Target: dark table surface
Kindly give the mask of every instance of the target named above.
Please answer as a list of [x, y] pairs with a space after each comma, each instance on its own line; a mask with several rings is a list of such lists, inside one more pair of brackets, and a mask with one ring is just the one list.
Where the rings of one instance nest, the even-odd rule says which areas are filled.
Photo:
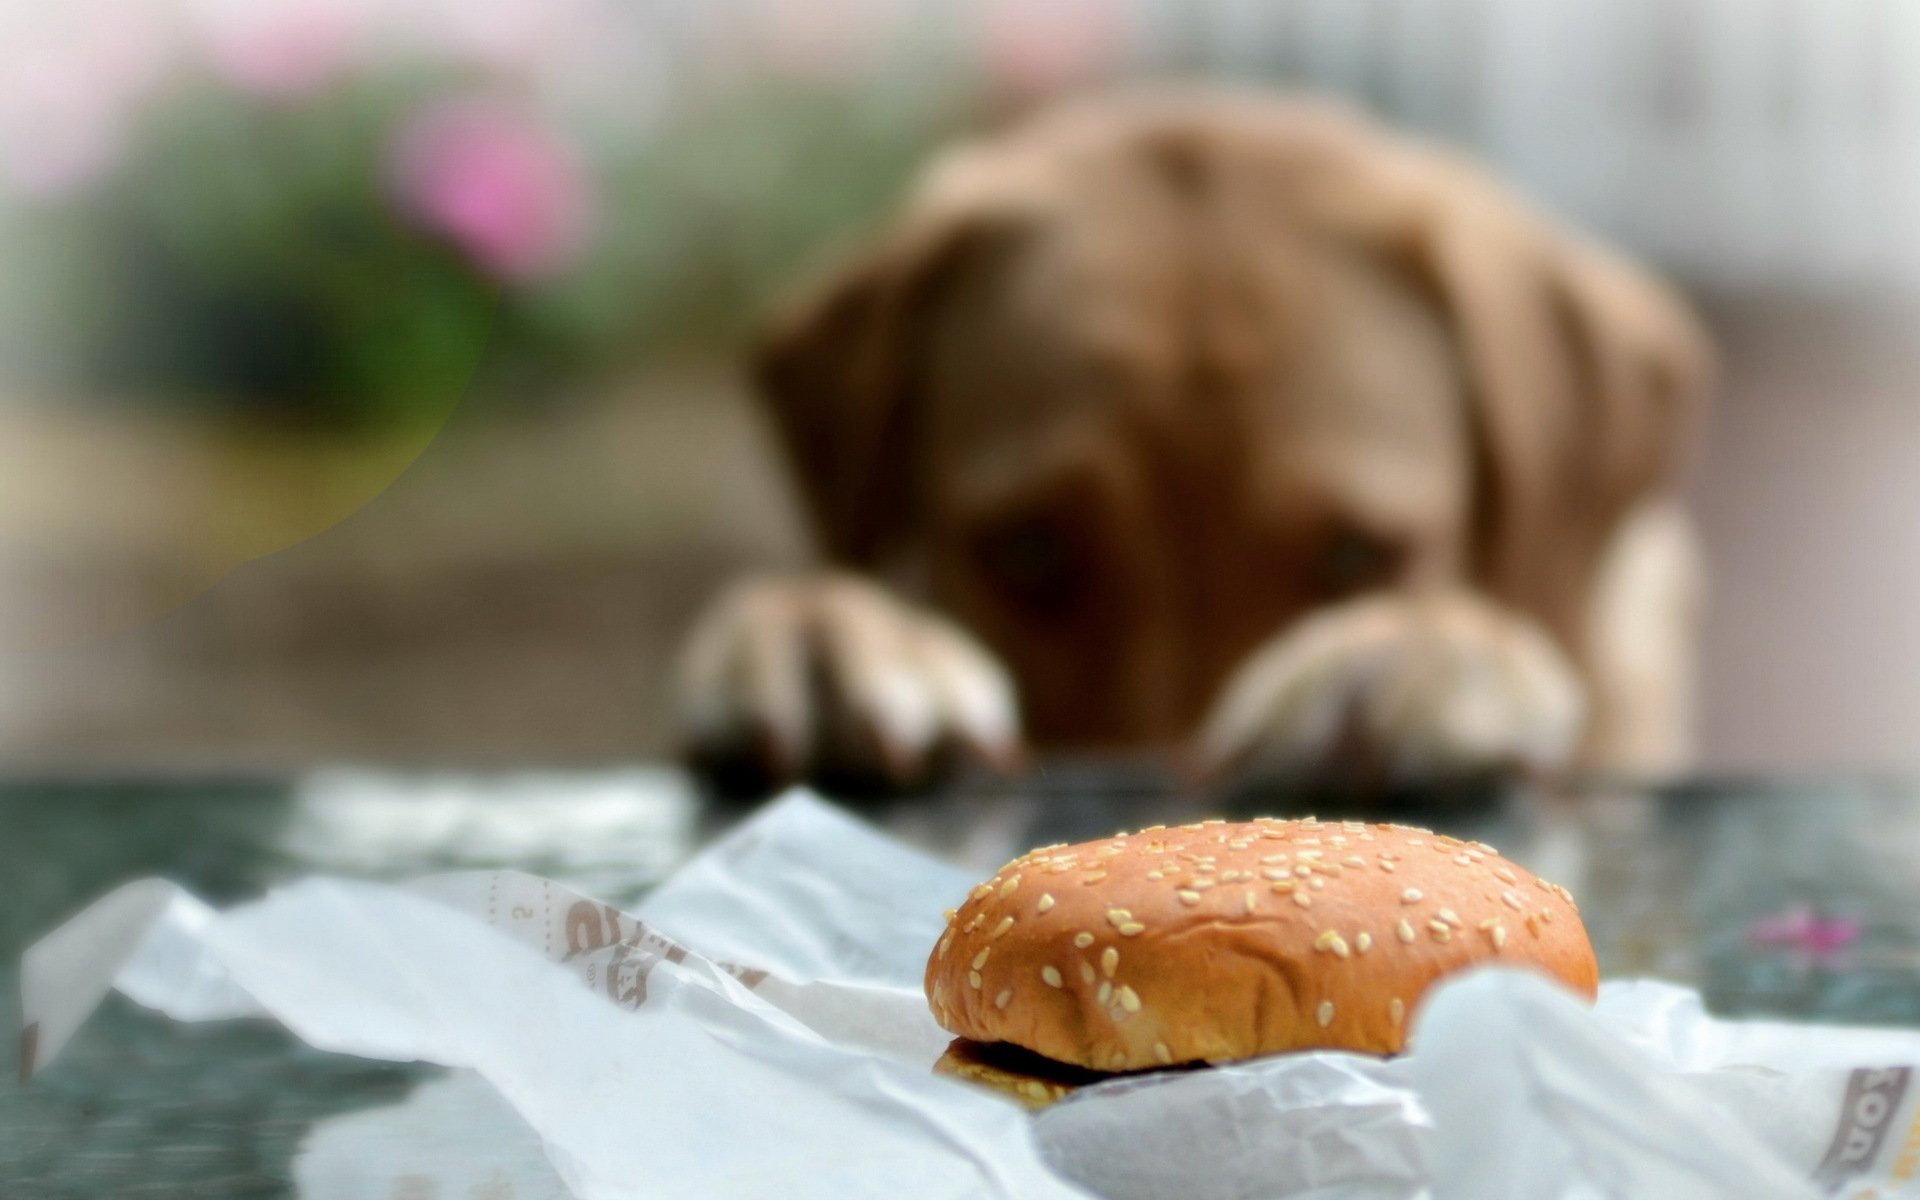
[[[1653, 974], [1699, 986], [1716, 1012], [1920, 1026], [1920, 786], [1856, 778], [1788, 781], [1703, 781], [1656, 790], [1594, 784], [1548, 794], [1525, 790], [1400, 801], [1385, 817], [1479, 838], [1575, 891], [1607, 976]], [[290, 778], [19, 779], [0, 784], [0, 1020], [18, 1029], [17, 959], [26, 945], [94, 898], [127, 879], [164, 875], [218, 905], [312, 873], [392, 880], [441, 870], [510, 866], [560, 879], [615, 904], [628, 904], [747, 809], [706, 798], [672, 770], [461, 775], [333, 770]], [[290, 1165], [302, 1138], [323, 1117], [395, 1102], [434, 1068], [363, 1061], [311, 1050], [265, 1021], [175, 1025], [113, 996], [52, 1067], [26, 1086], [0, 1073], [0, 1197], [292, 1196]], [[863, 806], [862, 813], [911, 843], [986, 871], [1029, 846], [1202, 816], [1334, 810], [1330, 802], [1242, 790], [1232, 795], [1192, 794], [1146, 764], [1054, 764], [1018, 782], [963, 784], [929, 796]]]

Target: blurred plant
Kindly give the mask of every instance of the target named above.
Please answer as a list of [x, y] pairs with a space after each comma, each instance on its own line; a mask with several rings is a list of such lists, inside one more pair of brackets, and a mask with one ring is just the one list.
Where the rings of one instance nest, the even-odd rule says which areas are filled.
[[[708, 63], [668, 62], [669, 52], [710, 43], [714, 34], [665, 3], [617, 10], [603, 0], [434, 0], [404, 8], [368, 0], [189, 0], [183, 20], [120, 31], [120, 49], [85, 44], [100, 20], [67, 18], [27, 56], [0, 51], [0, 191], [0, 242], [0, 373], [42, 394], [212, 405], [304, 420], [351, 424], [436, 421], [466, 394], [530, 397], [562, 394], [579, 374], [619, 368], [641, 355], [726, 348], [803, 259], [873, 219], [935, 139], [965, 117], [970, 96], [937, 54], [878, 56], [877, 43], [905, 0], [861, 0], [799, 41], [773, 25], [767, 41], [736, 35]], [[72, 0], [96, 17], [112, 0]]]

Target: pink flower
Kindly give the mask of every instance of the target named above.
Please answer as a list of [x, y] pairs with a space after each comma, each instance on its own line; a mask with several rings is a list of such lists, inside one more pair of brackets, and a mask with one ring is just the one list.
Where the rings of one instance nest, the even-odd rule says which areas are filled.
[[467, 99], [435, 104], [415, 114], [400, 131], [393, 145], [393, 177], [401, 208], [423, 226], [449, 239], [486, 272], [507, 282], [530, 282], [556, 274], [575, 259], [589, 235], [590, 188], [578, 159], [556, 131], [525, 111], [492, 101]]
[[1119, 0], [991, 0], [982, 8], [985, 66], [992, 81], [1000, 90], [1020, 98], [1040, 97], [1091, 80], [1117, 64], [1126, 49], [1128, 22]]
[[311, 95], [339, 79], [351, 67], [356, 47], [368, 24], [367, 9], [349, 0], [226, 0], [222, 3], [202, 4], [202, 39], [214, 74], [238, 90], [270, 99], [287, 100]]
[[66, 0], [62, 4], [0, 13], [0, 185], [29, 195], [56, 197], [75, 193], [110, 171], [121, 157], [131, 121], [172, 64], [173, 45], [167, 29], [154, 11], [124, 4], [110, 6], [93, 0]]
[[1757, 920], [1749, 927], [1749, 939], [1754, 945], [1787, 949], [1800, 963], [1825, 962], [1838, 958], [1862, 936], [1862, 924], [1856, 919], [1822, 917], [1806, 904], [1798, 904], [1775, 916]]

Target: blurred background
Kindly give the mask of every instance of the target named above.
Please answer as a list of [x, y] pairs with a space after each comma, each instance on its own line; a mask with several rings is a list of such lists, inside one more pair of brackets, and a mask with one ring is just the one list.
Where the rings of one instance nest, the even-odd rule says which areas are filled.
[[806, 560], [794, 509], [737, 371], [744, 337], [782, 289], [878, 218], [936, 146], [1058, 94], [1118, 80], [1175, 76], [1246, 80], [1341, 94], [1400, 125], [1471, 150], [1545, 205], [1651, 260], [1694, 295], [1719, 337], [1726, 375], [1690, 484], [1713, 566], [1704, 676], [1704, 764], [1724, 771], [1920, 767], [1920, 352], [1910, 331], [1920, 270], [1920, 8], [1892, 0], [376, 0], [0, 0], [0, 757], [25, 767], [288, 766], [323, 761], [605, 763], [666, 750], [665, 677], [675, 645], [700, 604], [734, 572]]

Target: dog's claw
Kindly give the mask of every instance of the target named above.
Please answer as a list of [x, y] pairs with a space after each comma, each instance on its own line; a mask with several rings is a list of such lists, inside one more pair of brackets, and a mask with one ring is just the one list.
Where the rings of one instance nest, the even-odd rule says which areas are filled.
[[843, 575], [748, 581], [722, 596], [704, 615], [688, 642], [680, 673], [683, 738], [696, 765], [713, 776], [757, 772], [775, 782], [824, 777], [904, 789], [923, 782], [949, 750], [996, 770], [1012, 770], [1021, 758], [1012, 681], [984, 650], [947, 621], [901, 602], [872, 584]]
[[1210, 780], [1247, 768], [1289, 774], [1339, 773], [1393, 784], [1494, 770], [1549, 771], [1564, 764], [1575, 748], [1584, 715], [1584, 694], [1570, 665], [1546, 634], [1520, 617], [1464, 594], [1367, 597], [1315, 615], [1255, 653], [1228, 682], [1196, 740], [1195, 767]]

